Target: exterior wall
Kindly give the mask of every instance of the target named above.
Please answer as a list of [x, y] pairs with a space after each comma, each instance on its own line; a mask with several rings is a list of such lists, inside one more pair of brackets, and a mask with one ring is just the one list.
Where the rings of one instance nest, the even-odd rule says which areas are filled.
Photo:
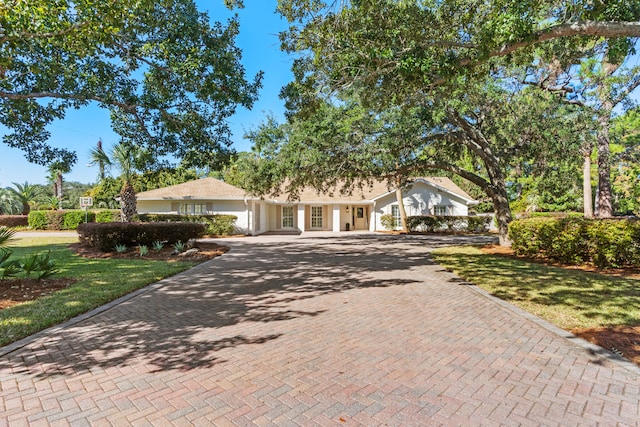
[[[464, 200], [447, 193], [441, 193], [431, 187], [421, 183], [416, 183], [407, 191], [403, 193], [403, 200], [405, 207], [407, 216], [430, 215], [434, 215], [434, 208], [437, 206], [444, 206], [448, 207], [449, 215], [456, 216], [468, 216], [468, 207]], [[380, 221], [381, 216], [387, 214], [392, 214], [392, 205], [397, 205], [397, 202], [395, 193], [390, 193], [376, 201], [375, 214], [375, 224], [376, 230], [385, 230]]]
[[178, 208], [178, 204], [207, 204], [207, 214], [216, 214], [233, 215], [237, 217], [236, 226], [240, 233], [250, 233], [250, 218], [249, 211], [243, 200], [165, 200], [161, 201], [139, 200], [137, 203], [137, 209], [139, 213], [179, 213]]

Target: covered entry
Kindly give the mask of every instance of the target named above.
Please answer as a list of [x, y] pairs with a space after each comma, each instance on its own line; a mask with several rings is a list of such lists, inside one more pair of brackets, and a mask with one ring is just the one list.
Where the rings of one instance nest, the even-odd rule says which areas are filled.
[[364, 205], [358, 206], [354, 205], [351, 210], [352, 214], [351, 223], [354, 230], [369, 230], [370, 206]]

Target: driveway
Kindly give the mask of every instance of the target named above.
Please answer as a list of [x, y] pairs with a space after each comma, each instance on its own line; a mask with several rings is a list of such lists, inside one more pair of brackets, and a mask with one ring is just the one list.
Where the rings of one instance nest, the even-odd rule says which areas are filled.
[[0, 425], [250, 425], [355, 426], [390, 425], [407, 426], [442, 425], [637, 425], [640, 418], [640, 371], [601, 350], [489, 296], [443, 270], [428, 256], [432, 247], [447, 244], [447, 238], [379, 235], [326, 235], [306, 233], [300, 236], [267, 236], [227, 240], [232, 250], [223, 256], [158, 283], [95, 312], [5, 349], [0, 359]]

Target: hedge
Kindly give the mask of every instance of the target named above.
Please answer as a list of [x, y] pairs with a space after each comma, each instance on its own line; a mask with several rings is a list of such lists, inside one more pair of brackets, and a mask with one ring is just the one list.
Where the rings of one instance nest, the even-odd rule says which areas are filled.
[[86, 212], [83, 210], [64, 210], [66, 211], [50, 210], [45, 211], [39, 210], [31, 211], [28, 216], [28, 226], [33, 229], [40, 230], [46, 229], [51, 230], [73, 230], [77, 228], [78, 224], [84, 223], [86, 214], [87, 221], [91, 222], [95, 221], [95, 213], [90, 211]]
[[515, 254], [535, 258], [544, 258], [569, 264], [582, 264], [591, 263], [601, 268], [636, 267], [640, 266], [640, 221], [628, 219], [624, 220], [608, 219], [588, 219], [572, 217], [562, 218], [550, 218], [532, 218], [512, 221], [509, 227], [509, 234]]
[[492, 216], [410, 216], [406, 218], [409, 231], [424, 231], [428, 232], [441, 231], [488, 232], [492, 220]]
[[0, 215], [0, 226], [13, 227], [24, 227], [28, 226], [28, 217], [24, 215]]
[[105, 252], [113, 251], [117, 244], [129, 247], [140, 245], [151, 245], [156, 241], [172, 244], [179, 241], [183, 242], [204, 236], [205, 230], [205, 224], [180, 222], [172, 223], [163, 222], [133, 223], [111, 222], [113, 223], [87, 223], [79, 224], [78, 229], [79, 238], [82, 245], [96, 247]]
[[193, 222], [205, 224], [207, 225], [206, 234], [215, 235], [229, 235], [236, 232], [235, 222], [238, 218], [233, 215], [216, 214], [210, 215], [191, 215], [169, 214], [136, 214], [133, 219], [134, 221], [145, 222]]

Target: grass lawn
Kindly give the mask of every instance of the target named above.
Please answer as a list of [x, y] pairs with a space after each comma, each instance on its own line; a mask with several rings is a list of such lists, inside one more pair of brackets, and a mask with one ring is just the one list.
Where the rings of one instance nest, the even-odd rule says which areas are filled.
[[[66, 246], [78, 240], [74, 237], [27, 237], [13, 240], [8, 244], [14, 252], [12, 258], [19, 258], [31, 253], [39, 253], [51, 251], [51, 259], [55, 261], [59, 271], [53, 278], [68, 277], [78, 279], [70, 287], [38, 299], [0, 310], [0, 345], [5, 345], [81, 314], [149, 284], [192, 267], [195, 262], [173, 262], [138, 259], [95, 259], [81, 258]], [[0, 280], [0, 286], [6, 286], [6, 282]]]
[[464, 279], [478, 286], [492, 294], [565, 329], [590, 328], [623, 325], [636, 326], [640, 325], [640, 279], [550, 266], [502, 256], [487, 254], [474, 247], [450, 247], [435, 250], [432, 255], [438, 263]]

